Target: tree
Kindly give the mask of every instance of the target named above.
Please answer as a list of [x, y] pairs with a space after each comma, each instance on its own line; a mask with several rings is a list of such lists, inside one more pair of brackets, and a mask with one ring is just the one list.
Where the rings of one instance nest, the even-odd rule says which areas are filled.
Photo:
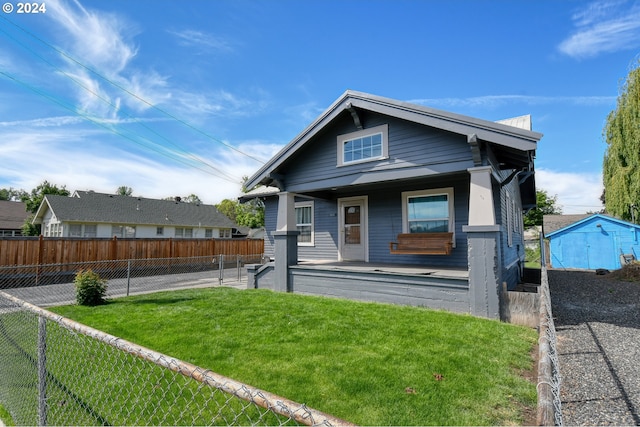
[[116, 191], [116, 195], [131, 196], [133, 192], [133, 191], [131, 187], [124, 186], [120, 186]]
[[60, 189], [56, 185], [52, 184], [45, 180], [28, 194], [29, 193], [24, 193], [20, 200], [26, 204], [26, 210], [32, 213], [36, 213], [43, 200], [45, 195], [51, 194], [56, 195], [69, 196], [70, 192], [63, 185]]
[[27, 194], [24, 190], [17, 190], [13, 188], [0, 188], [0, 200], [15, 201], [21, 200], [22, 196]]
[[640, 205], [640, 66], [640, 60], [629, 73], [620, 90], [615, 110], [608, 114], [603, 131], [603, 136], [607, 145], [603, 162], [603, 181], [605, 192], [605, 208], [608, 213], [626, 220], [639, 221], [633, 210]]
[[202, 202], [200, 198], [196, 195], [194, 194], [190, 194], [190, 195], [184, 198], [182, 198], [182, 201], [186, 203], [198, 204], [202, 204]]
[[243, 204], [233, 200], [225, 199], [215, 206], [219, 211], [240, 226], [246, 226], [252, 228], [256, 228], [264, 226], [264, 206], [260, 200], [256, 199], [250, 201]]
[[561, 214], [562, 212], [561, 208], [557, 204], [557, 195], [550, 197], [545, 190], [536, 190], [536, 200], [537, 206], [527, 212], [523, 219], [524, 225], [525, 227], [540, 226], [543, 224], [543, 216], [551, 214]]
[[40, 233], [39, 225], [34, 225], [31, 223], [34, 215], [37, 211], [43, 200], [45, 195], [49, 195], [51, 194], [56, 195], [69, 196], [70, 192], [63, 186], [59, 188], [45, 180], [29, 193], [24, 192], [20, 200], [26, 204], [26, 210], [32, 214], [25, 221], [22, 228], [22, 234], [28, 236], [39, 235]]

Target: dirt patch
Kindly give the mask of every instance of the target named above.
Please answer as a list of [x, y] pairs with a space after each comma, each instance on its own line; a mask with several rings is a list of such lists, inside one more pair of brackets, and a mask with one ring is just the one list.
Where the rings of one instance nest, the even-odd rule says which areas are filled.
[[612, 279], [625, 281], [632, 282], [640, 282], [640, 262], [633, 262], [630, 264], [624, 265], [621, 269], [615, 270], [608, 276]]

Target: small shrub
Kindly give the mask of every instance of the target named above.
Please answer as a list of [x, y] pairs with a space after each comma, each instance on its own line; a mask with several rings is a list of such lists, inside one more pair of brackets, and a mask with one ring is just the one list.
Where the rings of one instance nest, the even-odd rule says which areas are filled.
[[107, 289], [106, 280], [101, 278], [98, 274], [89, 269], [90, 270], [82, 270], [77, 273], [74, 282], [76, 290], [76, 301], [79, 305], [92, 306], [103, 304], [106, 302], [105, 298]]

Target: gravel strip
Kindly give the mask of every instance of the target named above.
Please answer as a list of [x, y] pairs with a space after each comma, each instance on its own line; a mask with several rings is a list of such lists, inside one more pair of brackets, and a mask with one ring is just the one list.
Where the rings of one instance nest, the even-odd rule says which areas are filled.
[[591, 271], [574, 271], [548, 270], [553, 314], [557, 331], [560, 372], [562, 378], [561, 397], [563, 408], [563, 420], [566, 425], [640, 425], [640, 283], [619, 281], [609, 275], [597, 275]]

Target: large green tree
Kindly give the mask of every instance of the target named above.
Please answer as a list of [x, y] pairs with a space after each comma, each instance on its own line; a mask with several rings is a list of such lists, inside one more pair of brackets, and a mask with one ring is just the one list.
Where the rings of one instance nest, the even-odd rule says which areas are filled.
[[60, 187], [45, 180], [39, 185], [30, 192], [32, 193], [24, 193], [21, 198], [21, 201], [25, 203], [26, 210], [32, 214], [25, 220], [22, 229], [22, 235], [37, 235], [40, 233], [39, 224], [38, 226], [31, 224], [34, 215], [37, 211], [43, 200], [45, 195], [56, 195], [69, 196], [70, 193], [65, 186]]
[[640, 60], [629, 73], [621, 87], [616, 107], [608, 116], [603, 131], [603, 136], [607, 145], [603, 162], [603, 183], [606, 194], [605, 207], [608, 213], [626, 220], [639, 220], [633, 211], [640, 206]]
[[540, 226], [543, 224], [543, 216], [553, 214], [561, 214], [562, 212], [561, 208], [557, 205], [557, 195], [551, 196], [544, 190], [536, 190], [536, 207], [528, 211], [523, 218], [524, 225], [525, 227]]

